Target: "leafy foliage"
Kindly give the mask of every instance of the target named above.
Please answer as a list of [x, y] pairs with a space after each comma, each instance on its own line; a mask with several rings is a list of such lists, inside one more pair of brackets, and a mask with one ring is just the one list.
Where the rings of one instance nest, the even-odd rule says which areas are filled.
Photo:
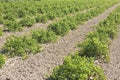
[[109, 49], [107, 44], [105, 42], [104, 44], [98, 39], [100, 38], [94, 38], [90, 39], [91, 38], [87, 39], [81, 44], [81, 53], [79, 54], [85, 55], [89, 57], [94, 57], [101, 58], [105, 58], [107, 61]]
[[3, 65], [4, 63], [5, 65], [5, 61], [6, 59], [4, 55], [0, 54], [0, 69]]
[[0, 29], [0, 37], [3, 33], [1, 27]]
[[[40, 1], [42, 0], [3, 0], [5, 1], [1, 0], [0, 0], [1, 4], [0, 2], [0, 15], [4, 16], [3, 17], [2, 19], [0, 16], [0, 24], [3, 24], [3, 21], [5, 25], [6, 23], [7, 25], [6, 20], [19, 22], [20, 19], [21, 21], [22, 26], [31, 26], [35, 23], [38, 22], [42, 22], [44, 23], [48, 21], [48, 20], [52, 20], [56, 18], [57, 17], [63, 17], [69, 14], [81, 11], [86, 9], [90, 9], [94, 7], [100, 8], [102, 6], [104, 5], [104, 6], [103, 8], [105, 8], [109, 7], [114, 4], [118, 2], [118, 0], [110, 1], [112, 0], [101, 0], [103, 1], [95, 0], [87, 0], [83, 1], [83, 0], [78, 1], [74, 0], [47, 0], [49, 1], [44, 0]], [[86, 14], [82, 16], [89, 16], [89, 17], [82, 18], [85, 23], [85, 20], [88, 20], [90, 16], [96, 16], [97, 16], [99, 12], [100, 13], [99, 11], [94, 12], [93, 10], [91, 15], [86, 15]], [[14, 30], [12, 28], [12, 32], [13, 31], [17, 31], [15, 30], [19, 28], [15, 28]], [[107, 5], [106, 5], [103, 4], [106, 4], [107, 2]], [[27, 17], [30, 16], [29, 18]], [[82, 21], [77, 21], [80, 22]]]
[[35, 22], [36, 24], [36, 20], [34, 18], [28, 17], [26, 17], [22, 19], [20, 23], [22, 26], [32, 26]]
[[55, 33], [51, 31], [47, 31], [45, 30], [40, 29], [38, 30], [33, 31], [32, 36], [32, 38], [36, 39], [39, 43], [43, 43], [52, 42], [56, 40], [57, 38], [58, 37], [54, 34]]
[[56, 14], [52, 12], [50, 12], [47, 16], [49, 20], [52, 20], [56, 18]]
[[101, 32], [100, 34], [98, 31], [92, 31], [94, 32], [90, 32], [87, 36], [88, 39], [98, 38], [98, 40], [105, 44], [109, 44], [110, 43], [109, 40], [111, 39], [109, 39], [107, 34]]
[[57, 67], [53, 70], [53, 72], [51, 76], [52, 80], [88, 80], [92, 78], [94, 79], [92, 80], [106, 80], [106, 78], [103, 73], [103, 70], [99, 67], [94, 65], [94, 60], [91, 58], [84, 57], [74, 56], [68, 56], [70, 57], [66, 57], [63, 64], [61, 66]]
[[23, 27], [21, 26], [22, 25], [15, 21], [8, 21], [8, 20], [4, 22], [4, 29], [10, 31], [19, 31], [23, 29]]
[[12, 21], [16, 19], [16, 17], [17, 16], [13, 15], [13, 13], [9, 13], [7, 14], [3, 17], [5, 20], [9, 20]]
[[36, 52], [41, 51], [41, 48], [39, 44], [38, 44], [36, 40], [30, 38], [25, 36], [24, 37], [20, 37], [10, 36], [12, 37], [8, 38], [6, 42], [4, 48], [3, 46], [3, 50], [6, 51], [4, 52], [11, 56], [23, 56], [21, 57], [26, 58], [27, 54], [34, 53], [38, 53]]
[[22, 18], [27, 16], [28, 12], [29, 11], [27, 11], [23, 8], [18, 8], [17, 13], [18, 18]]
[[4, 17], [0, 17], [0, 24], [3, 24], [4, 19], [2, 18]]
[[37, 15], [36, 20], [36, 22], [41, 22], [46, 23], [48, 19], [47, 16], [43, 15], [45, 16], [41, 15]]
[[50, 25], [48, 28], [49, 31], [53, 31], [54, 32], [58, 35], [62, 35], [62, 36], [69, 32], [70, 28], [69, 27], [65, 22], [61, 21], [59, 23], [55, 23]]

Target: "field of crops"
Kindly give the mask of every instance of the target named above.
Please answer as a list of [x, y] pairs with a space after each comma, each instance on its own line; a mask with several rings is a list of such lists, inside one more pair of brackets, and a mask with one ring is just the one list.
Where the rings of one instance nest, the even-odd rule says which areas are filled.
[[[52, 80], [105, 80], [109, 80], [109, 76], [107, 76], [105, 70], [101, 65], [104, 63], [109, 64], [111, 60], [110, 51], [110, 46], [115, 37], [116, 39], [119, 33], [120, 17], [120, 9], [119, 0], [62, 0], [4, 0], [0, 0], [0, 69], [0, 80], [47, 80], [45, 79]], [[43, 26], [39, 26], [40, 23]], [[41, 27], [47, 27], [42, 29]], [[120, 52], [118, 49], [118, 53]], [[96, 64], [96, 60], [98, 64]], [[116, 75], [120, 76], [119, 74]]]

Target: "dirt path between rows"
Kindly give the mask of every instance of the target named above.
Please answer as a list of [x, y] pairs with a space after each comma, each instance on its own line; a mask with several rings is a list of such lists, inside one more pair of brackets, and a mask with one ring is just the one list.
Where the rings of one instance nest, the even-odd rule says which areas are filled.
[[114, 38], [116, 39], [112, 40], [110, 47], [110, 62], [108, 63], [102, 63], [100, 64], [104, 70], [107, 77], [107, 80], [120, 80], [120, 25], [119, 28], [119, 33], [117, 37], [118, 38]]
[[75, 47], [77, 42], [81, 41], [82, 42], [87, 34], [91, 31], [95, 29], [91, 26], [93, 26], [97, 25], [100, 21], [106, 19], [109, 14], [112, 11], [119, 5], [117, 4], [110, 8], [100, 15], [99, 16], [92, 19], [85, 23], [84, 25], [80, 26], [79, 27], [77, 30], [72, 31], [67, 35], [61, 38], [55, 43], [44, 44], [44, 49], [43, 51], [39, 53], [34, 55], [32, 54], [29, 55], [28, 59], [24, 60], [18, 57], [8, 59], [2, 69], [0, 69], [0, 80], [6, 80], [6, 78], [10, 80], [44, 80], [45, 74], [50, 73], [54, 67], [63, 63], [63, 58], [68, 55], [68, 53], [76, 51], [76, 49]]

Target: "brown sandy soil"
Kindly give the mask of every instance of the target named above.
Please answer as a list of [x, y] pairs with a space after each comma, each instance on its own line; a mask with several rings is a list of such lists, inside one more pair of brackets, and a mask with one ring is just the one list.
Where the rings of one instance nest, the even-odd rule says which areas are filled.
[[46, 74], [50, 73], [54, 67], [59, 65], [63, 63], [63, 58], [68, 55], [68, 53], [76, 51], [76, 49], [75, 47], [77, 42], [83, 41], [86, 35], [87, 34], [91, 31], [95, 30], [93, 29], [95, 28], [91, 27], [97, 25], [100, 21], [106, 19], [109, 14], [109, 13], [115, 9], [118, 5], [114, 5], [114, 6], [110, 8], [100, 15], [88, 21], [83, 25], [81, 26], [76, 30], [69, 32], [69, 34], [59, 39], [56, 43], [52, 43], [44, 44], [44, 49], [43, 51], [39, 53], [34, 55], [32, 54], [29, 55], [28, 59], [24, 60], [23, 60], [19, 57], [11, 58], [7, 60], [5, 65], [4, 65], [2, 69], [0, 69], [0, 80], [6, 80], [7, 77], [10, 80], [45, 80], [44, 78]]
[[119, 33], [117, 37], [116, 39], [115, 37], [115, 39], [111, 41], [110, 50], [110, 62], [108, 63], [100, 63], [100, 64], [104, 70], [107, 77], [107, 80], [120, 80], [120, 25], [119, 28]]

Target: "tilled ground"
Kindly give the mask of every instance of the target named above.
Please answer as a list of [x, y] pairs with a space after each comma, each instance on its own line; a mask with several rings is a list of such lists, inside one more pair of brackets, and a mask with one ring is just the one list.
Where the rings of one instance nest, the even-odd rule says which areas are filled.
[[18, 57], [12, 58], [7, 60], [5, 65], [4, 65], [2, 69], [0, 69], [0, 80], [7, 80], [5, 79], [12, 80], [45, 80], [44, 78], [46, 74], [50, 73], [54, 67], [63, 63], [63, 59], [65, 55], [66, 56], [71, 52], [73, 52], [77, 50], [75, 47], [77, 42], [82, 42], [87, 34], [91, 31], [95, 30], [93, 29], [95, 28], [91, 27], [97, 25], [100, 21], [105, 19], [109, 14], [109, 13], [115, 9], [118, 5], [114, 5], [114, 6], [107, 10], [102, 14], [97, 17], [94, 18], [85, 23], [84, 25], [80, 26], [79, 27], [77, 30], [72, 31], [67, 35], [61, 38], [56, 42], [54, 43], [44, 44], [44, 50], [41, 52], [37, 54], [33, 55], [34, 54], [29, 55], [28, 59], [24, 60]]

